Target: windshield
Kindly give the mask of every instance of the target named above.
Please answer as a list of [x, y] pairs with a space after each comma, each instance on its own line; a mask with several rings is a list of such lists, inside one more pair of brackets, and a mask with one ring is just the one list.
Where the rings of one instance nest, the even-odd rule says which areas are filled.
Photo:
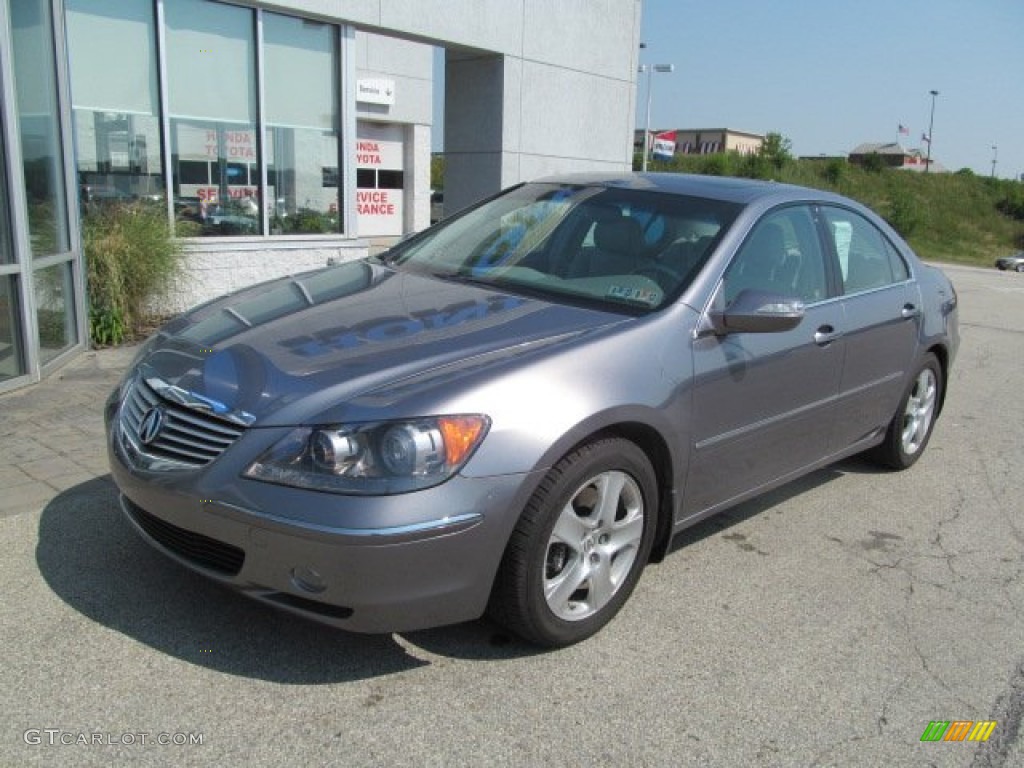
[[435, 227], [391, 250], [386, 256], [388, 263], [438, 277], [484, 283], [504, 290], [539, 295], [555, 301], [596, 303], [624, 311], [650, 311], [665, 305], [689, 286], [740, 209], [737, 204], [681, 195], [616, 188], [550, 184], [529, 184], [513, 189], [484, 204]]

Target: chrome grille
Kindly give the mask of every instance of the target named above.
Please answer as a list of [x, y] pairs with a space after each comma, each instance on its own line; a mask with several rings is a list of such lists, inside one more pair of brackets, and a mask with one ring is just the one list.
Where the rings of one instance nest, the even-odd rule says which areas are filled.
[[[244, 428], [204, 411], [192, 409], [164, 398], [143, 378], [139, 377], [133, 382], [121, 408], [120, 423], [123, 434], [130, 440], [135, 450], [144, 456], [161, 461], [151, 467], [164, 469], [201, 467], [213, 461], [243, 434]], [[163, 423], [155, 437], [145, 444], [141, 432], [146, 414], [157, 407], [163, 412]]]

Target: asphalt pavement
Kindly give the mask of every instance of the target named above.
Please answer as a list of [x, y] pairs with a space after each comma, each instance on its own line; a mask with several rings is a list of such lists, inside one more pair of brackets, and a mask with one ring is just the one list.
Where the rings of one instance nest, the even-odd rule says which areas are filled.
[[[963, 340], [944, 411], [925, 456], [907, 473], [882, 472], [854, 458], [699, 525], [664, 563], [649, 568], [619, 618], [593, 639], [563, 651], [540, 653], [483, 621], [430, 631], [382, 636], [350, 635], [294, 618], [240, 597], [164, 559], [139, 540], [120, 515], [106, 465], [101, 412], [104, 399], [131, 358], [131, 348], [90, 352], [38, 386], [0, 396], [0, 584], [0, 638], [5, 655], [0, 668], [0, 765], [433, 766], [1024, 766], [1024, 556], [1024, 275], [949, 266], [960, 297]], [[931, 722], [996, 721], [988, 741], [921, 741]]]

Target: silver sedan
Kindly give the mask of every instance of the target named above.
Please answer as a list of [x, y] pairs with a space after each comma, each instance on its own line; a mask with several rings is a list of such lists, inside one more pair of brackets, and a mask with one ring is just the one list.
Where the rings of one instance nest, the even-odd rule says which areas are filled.
[[474, 619], [485, 612], [523, 638], [552, 648], [584, 640], [612, 619], [628, 598], [647, 563], [664, 558], [677, 534], [708, 516], [844, 457], [865, 452], [885, 468], [907, 469], [922, 455], [942, 408], [958, 343], [956, 293], [941, 271], [923, 264], [884, 221], [851, 200], [814, 190], [748, 180], [652, 175], [560, 177], [513, 188], [403, 242], [384, 255], [254, 287], [183, 314], [149, 340], [107, 404], [108, 452], [126, 517], [148, 543], [180, 563], [278, 608], [358, 632], [404, 631]]
[[994, 264], [1000, 271], [1011, 270], [1018, 272], [1024, 272], [1024, 250], [1014, 254], [998, 258]]

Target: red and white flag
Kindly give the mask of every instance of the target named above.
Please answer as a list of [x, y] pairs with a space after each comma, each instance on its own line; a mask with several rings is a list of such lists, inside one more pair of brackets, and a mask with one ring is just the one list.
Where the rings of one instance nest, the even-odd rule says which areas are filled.
[[676, 131], [659, 133], [655, 135], [653, 145], [653, 153], [654, 157], [666, 159], [670, 159], [674, 157], [676, 146]]
[[909, 135], [909, 128], [900, 123], [898, 127], [898, 133], [902, 135]]

